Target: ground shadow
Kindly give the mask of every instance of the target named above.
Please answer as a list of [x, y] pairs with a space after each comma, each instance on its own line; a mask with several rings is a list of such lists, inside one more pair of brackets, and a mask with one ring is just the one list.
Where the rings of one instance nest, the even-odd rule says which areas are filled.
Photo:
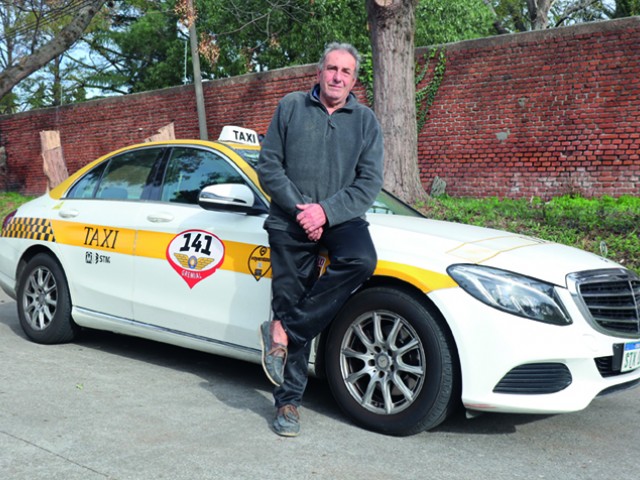
[[[251, 411], [262, 417], [270, 425], [274, 412], [272, 393], [273, 387], [266, 378], [260, 365], [144, 339], [96, 330], [84, 329], [79, 337], [73, 344], [107, 353], [126, 357], [130, 359], [180, 371], [195, 375], [201, 378], [200, 386], [226, 405], [235, 409]], [[516, 432], [518, 426], [542, 420], [551, 415], [534, 415], [486, 413], [470, 419], [466, 417], [465, 410], [461, 407], [443, 423], [430, 431], [458, 434], [502, 435]], [[342, 423], [352, 423], [342, 412], [333, 397], [326, 381], [320, 378], [310, 378], [303, 407]], [[0, 304], [0, 322], [5, 324], [20, 338], [29, 341], [15, 318], [15, 303]]]
[[543, 420], [554, 415], [515, 414], [493, 413], [482, 413], [469, 418], [461, 405], [448, 419], [432, 431], [437, 432], [465, 434], [500, 435], [504, 434], [515, 433], [519, 426]]

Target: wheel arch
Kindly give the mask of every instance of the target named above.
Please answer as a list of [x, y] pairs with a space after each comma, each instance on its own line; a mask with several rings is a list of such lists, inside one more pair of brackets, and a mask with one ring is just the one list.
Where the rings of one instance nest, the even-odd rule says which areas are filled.
[[[393, 277], [381, 275], [376, 275], [371, 278], [359, 289], [351, 295], [350, 299], [357, 293], [367, 289], [383, 287], [397, 290], [405, 294], [410, 296], [429, 310], [443, 330], [448, 340], [452, 346], [452, 352], [455, 356], [454, 363], [456, 369], [457, 391], [461, 392], [461, 368], [457, 343], [449, 325], [445, 318], [435, 304], [428, 297], [424, 292], [410, 282]], [[315, 375], [322, 378], [326, 377], [326, 366], [325, 355], [327, 338], [331, 323], [321, 334], [317, 340], [314, 370]]]
[[26, 266], [32, 258], [39, 254], [43, 253], [48, 255], [59, 264], [68, 286], [72, 304], [74, 295], [70, 284], [68, 280], [67, 273], [62, 267], [62, 263], [56, 253], [52, 249], [40, 244], [36, 244], [25, 250], [22, 255], [17, 264], [15, 276], [15, 288], [17, 293], [17, 286], [20, 278]]
[[34, 342], [44, 344], [66, 343], [75, 339], [81, 328], [75, 323], [72, 314], [72, 298], [67, 275], [57, 255], [50, 249], [39, 245], [35, 245], [24, 252], [19, 261], [16, 291], [16, 296], [19, 322], [25, 334]]

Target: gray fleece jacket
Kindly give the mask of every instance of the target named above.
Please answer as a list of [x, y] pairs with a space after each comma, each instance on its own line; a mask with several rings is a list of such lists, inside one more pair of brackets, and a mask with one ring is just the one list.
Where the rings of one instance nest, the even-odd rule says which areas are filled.
[[262, 144], [257, 170], [261, 185], [271, 197], [271, 207], [265, 227], [283, 230], [296, 230], [296, 204], [319, 203], [325, 211], [328, 226], [333, 226], [364, 215], [374, 201], [382, 186], [383, 176], [383, 140], [380, 126], [372, 110], [358, 102], [354, 95], [350, 94], [344, 107], [330, 115], [314, 93], [320, 87], [316, 86], [309, 92], [296, 92], [286, 95], [279, 103]]

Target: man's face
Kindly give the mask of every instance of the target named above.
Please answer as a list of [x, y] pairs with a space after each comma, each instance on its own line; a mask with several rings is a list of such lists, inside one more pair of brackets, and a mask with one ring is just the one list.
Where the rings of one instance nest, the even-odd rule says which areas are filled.
[[354, 86], [356, 81], [355, 75], [356, 61], [354, 57], [346, 51], [342, 50], [334, 50], [326, 56], [323, 69], [318, 72], [318, 82], [320, 86], [320, 98], [323, 104], [328, 107], [337, 108], [341, 107], [346, 101], [348, 95]]

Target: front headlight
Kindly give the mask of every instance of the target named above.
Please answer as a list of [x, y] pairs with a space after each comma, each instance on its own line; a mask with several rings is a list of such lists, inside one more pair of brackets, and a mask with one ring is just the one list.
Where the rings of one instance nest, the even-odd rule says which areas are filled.
[[559, 300], [554, 285], [511, 272], [490, 267], [468, 264], [457, 264], [449, 267], [447, 271], [463, 290], [482, 302], [497, 309], [529, 319], [556, 325], [568, 325], [572, 322]]

